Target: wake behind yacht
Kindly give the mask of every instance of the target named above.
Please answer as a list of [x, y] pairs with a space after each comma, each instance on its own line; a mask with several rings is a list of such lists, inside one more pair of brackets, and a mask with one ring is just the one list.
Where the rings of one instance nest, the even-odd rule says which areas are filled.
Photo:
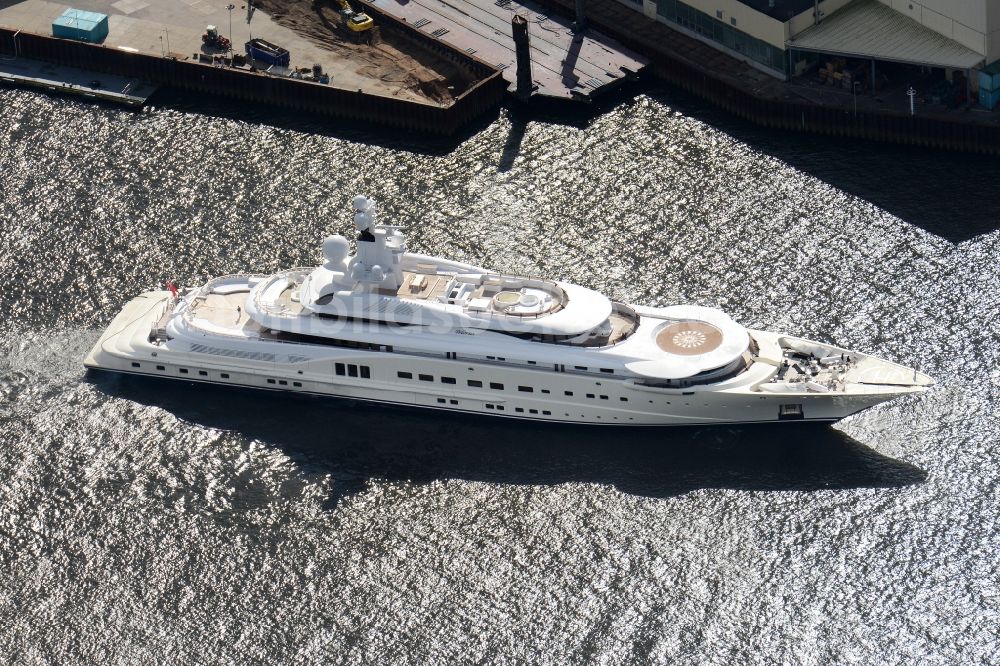
[[853, 351], [784, 334], [746, 329], [718, 309], [694, 305], [648, 307], [619, 303], [583, 286], [540, 277], [509, 275], [442, 258], [408, 252], [402, 228], [377, 223], [373, 200], [355, 197], [356, 254], [344, 236], [332, 235], [323, 242], [324, 264], [313, 268], [296, 268], [269, 275], [235, 275], [216, 278], [194, 289], [147, 292], [136, 297], [118, 314], [85, 359], [86, 367], [109, 371], [492, 416], [569, 423], [645, 426], [836, 420], [899, 396], [924, 392], [934, 381], [916, 370]]

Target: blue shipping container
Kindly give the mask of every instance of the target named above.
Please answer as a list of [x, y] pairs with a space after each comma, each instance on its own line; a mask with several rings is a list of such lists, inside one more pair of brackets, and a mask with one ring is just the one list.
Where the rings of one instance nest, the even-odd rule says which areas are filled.
[[993, 91], [1000, 90], [1000, 62], [997, 62], [979, 71], [979, 86], [981, 90]]
[[288, 67], [290, 63], [290, 54], [286, 49], [261, 39], [254, 39], [245, 43], [245, 47], [247, 55], [256, 62], [283, 67]]
[[68, 8], [52, 22], [52, 33], [54, 37], [65, 38], [94, 43], [99, 43], [107, 37], [109, 32], [108, 21], [108, 16], [100, 13]]
[[1000, 89], [991, 91], [980, 89], [979, 94], [979, 102], [981, 106], [991, 110], [997, 107], [1000, 102]]

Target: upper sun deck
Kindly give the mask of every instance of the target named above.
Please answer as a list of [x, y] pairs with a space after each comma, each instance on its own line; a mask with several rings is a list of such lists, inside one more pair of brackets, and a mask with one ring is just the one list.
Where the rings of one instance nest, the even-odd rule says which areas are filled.
[[[213, 279], [194, 292], [187, 296], [178, 312], [189, 327], [206, 333], [245, 338], [260, 338], [266, 334], [265, 328], [253, 318], [247, 306], [247, 300], [255, 287], [262, 283], [272, 281], [274, 276], [252, 275], [234, 275]], [[302, 312], [302, 306], [293, 299], [294, 284], [288, 280], [284, 285], [275, 285], [271, 308], [294, 316]]]
[[416, 264], [416, 270], [403, 270], [404, 281], [395, 295], [404, 300], [429, 301], [460, 307], [467, 314], [474, 317], [535, 318], [556, 313], [565, 307], [568, 299], [565, 290], [554, 281], [537, 278], [489, 273], [469, 273], [441, 272], [435, 264]]
[[671, 379], [686, 377], [729, 364], [745, 352], [749, 343], [746, 331], [722, 312], [707, 307], [638, 308], [612, 302], [601, 293], [570, 283], [530, 276], [504, 274], [452, 260], [407, 252], [404, 234], [399, 227], [374, 223], [374, 203], [360, 196], [354, 202], [359, 233], [356, 254], [350, 254], [351, 244], [344, 236], [329, 236], [323, 243], [324, 264], [312, 269], [291, 269], [268, 276], [232, 276], [213, 280], [191, 295], [175, 311], [183, 316], [173, 320], [177, 332], [186, 327], [194, 332], [273, 340], [293, 339], [310, 343], [397, 346], [405, 341], [418, 353], [443, 351], [477, 356], [485, 351], [537, 364], [542, 357], [557, 365], [592, 366], [592, 361], [578, 357], [584, 347], [603, 355], [602, 368], [615, 366], [640, 375]]

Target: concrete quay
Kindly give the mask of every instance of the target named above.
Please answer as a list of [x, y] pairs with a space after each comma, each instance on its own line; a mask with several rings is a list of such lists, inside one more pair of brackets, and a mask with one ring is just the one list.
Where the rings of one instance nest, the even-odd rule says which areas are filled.
[[169, 55], [179, 60], [194, 60], [199, 53], [211, 54], [215, 51], [203, 48], [201, 37], [207, 25], [216, 25], [223, 36], [231, 37], [234, 52], [242, 53], [244, 44], [253, 36], [281, 45], [291, 52], [293, 66], [304, 67], [320, 64], [330, 77], [333, 86], [349, 90], [363, 90], [370, 93], [425, 103], [436, 103], [425, 96], [392, 82], [361, 73], [357, 61], [345, 58], [333, 50], [324, 49], [292, 30], [281, 26], [260, 10], [256, 10], [249, 26], [246, 21], [246, 12], [237, 8], [230, 14], [223, 2], [210, 3], [206, 0], [74, 0], [71, 4], [38, 0], [23, 0], [10, 4], [0, 3], [0, 26], [43, 35], [51, 35], [51, 22], [69, 7], [108, 14], [109, 20], [109, 34], [103, 46], [130, 52], [162, 57]]
[[[207, 24], [215, 24], [223, 36], [230, 34], [229, 11], [208, 5], [204, 0], [159, 0], [153, 5], [140, 0], [97, 1], [83, 0], [73, 6], [109, 14], [110, 35], [99, 45], [51, 37], [51, 23], [68, 5], [40, 0], [0, 3], [0, 60], [9, 63], [27, 59], [86, 70], [82, 76], [97, 80], [93, 73], [130, 78], [153, 85], [219, 97], [408, 130], [449, 136], [500, 105], [507, 86], [498, 70], [472, 56], [443, 49], [439, 43], [415, 32], [402, 38], [424, 60], [401, 54], [416, 63], [407, 74], [423, 71], [419, 87], [385, 76], [387, 53], [390, 73], [394, 66], [392, 48], [379, 47], [380, 63], [359, 58], [356, 48], [339, 51], [334, 40], [318, 44], [271, 20], [258, 9], [249, 28], [242, 12], [233, 11], [232, 38], [236, 52], [251, 35], [279, 43], [292, 53], [292, 67], [309, 68], [318, 63], [330, 77], [329, 85], [223, 64], [223, 54], [203, 47], [201, 37]], [[441, 85], [451, 81], [426, 68], [436, 66], [461, 78], [454, 87]], [[425, 81], [436, 85], [429, 94], [422, 85]]]

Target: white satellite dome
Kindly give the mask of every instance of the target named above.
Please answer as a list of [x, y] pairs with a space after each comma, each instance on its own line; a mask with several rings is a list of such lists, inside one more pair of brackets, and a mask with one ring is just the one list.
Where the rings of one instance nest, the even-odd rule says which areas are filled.
[[370, 211], [358, 211], [353, 218], [357, 229], [362, 230], [370, 228], [374, 223], [372, 215]]
[[344, 263], [350, 251], [350, 245], [348, 240], [344, 237], [340, 235], [333, 235], [328, 237], [324, 240], [322, 248], [327, 268], [331, 270], [343, 270]]

